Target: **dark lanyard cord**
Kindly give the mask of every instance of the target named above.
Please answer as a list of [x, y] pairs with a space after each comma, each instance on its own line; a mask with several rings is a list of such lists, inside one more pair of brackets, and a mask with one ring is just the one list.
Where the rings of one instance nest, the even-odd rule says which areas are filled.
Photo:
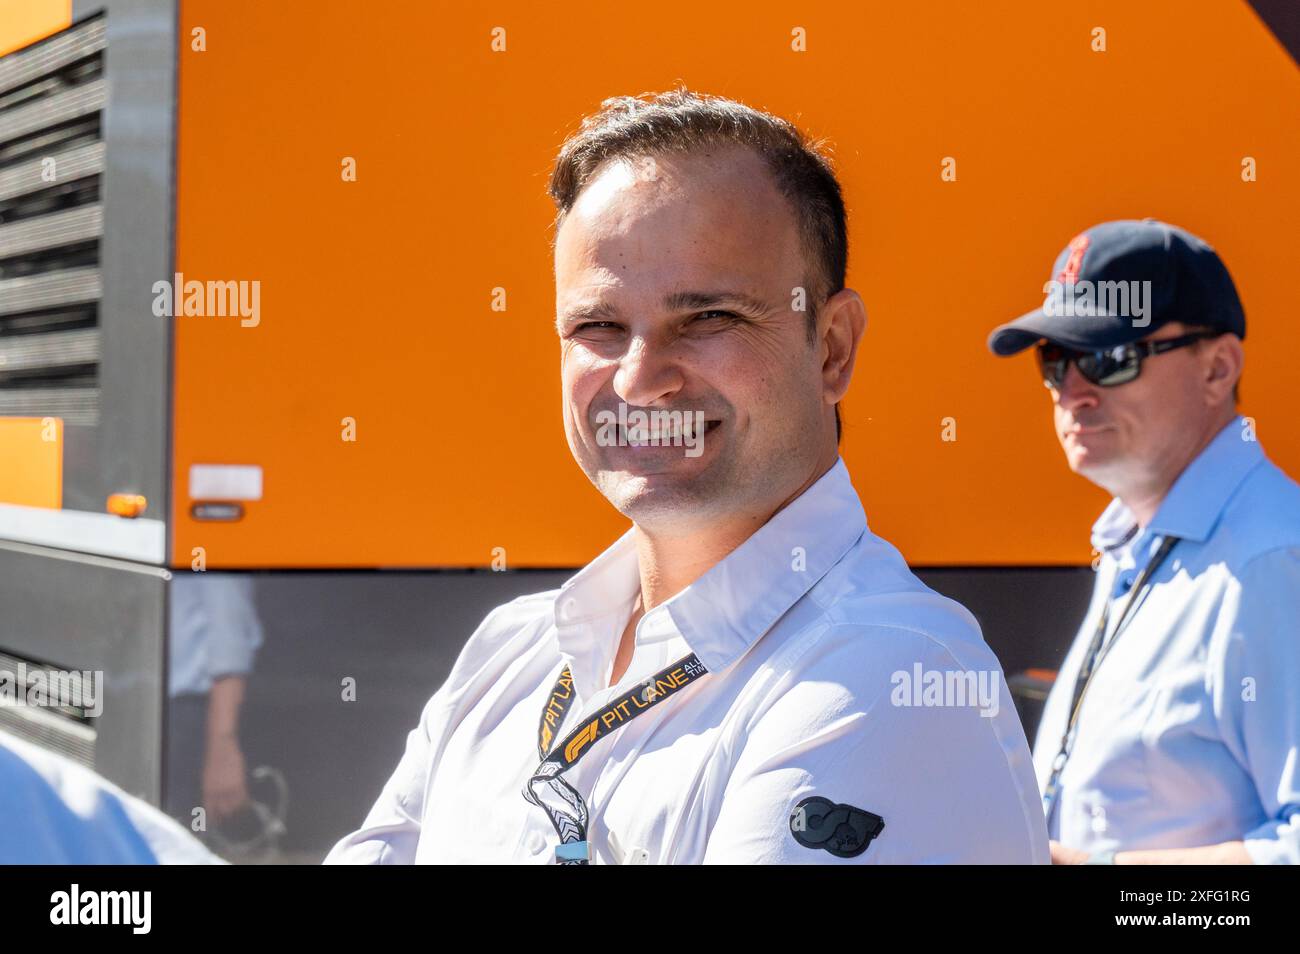
[[1107, 598], [1095, 632], [1074, 684], [1069, 718], [1057, 755], [1052, 764], [1052, 773], [1044, 793], [1048, 823], [1055, 807], [1059, 788], [1059, 780], [1071, 750], [1071, 737], [1075, 730], [1081, 713], [1083, 701], [1102, 660], [1118, 639], [1141, 595], [1155, 573], [1179, 540], [1178, 536], [1166, 536], [1158, 549], [1137, 579], [1117, 621], [1115, 631], [1108, 644], [1105, 639], [1108, 626], [1110, 602]]
[[[555, 858], [562, 864], [586, 864], [589, 856], [587, 833], [588, 810], [584, 799], [561, 775], [591, 751], [596, 741], [614, 732], [707, 673], [706, 669], [694, 652], [633, 687], [586, 719], [552, 748], [549, 744], [573, 702], [572, 674], [567, 666], [562, 670], [543, 710], [539, 728], [538, 752], [542, 762], [531, 775], [522, 792], [526, 800], [546, 811], [560, 839]], [[554, 796], [550, 802], [544, 799], [547, 794]]]

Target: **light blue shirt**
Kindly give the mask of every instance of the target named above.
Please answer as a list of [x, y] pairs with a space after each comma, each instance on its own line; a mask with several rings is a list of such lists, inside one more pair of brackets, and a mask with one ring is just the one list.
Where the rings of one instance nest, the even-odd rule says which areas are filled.
[[1247, 420], [1238, 417], [1228, 424], [1177, 479], [1146, 529], [1135, 533], [1135, 516], [1116, 498], [1093, 527], [1093, 545], [1102, 553], [1091, 605], [1046, 704], [1033, 752], [1040, 790], [1045, 788], [1066, 727], [1073, 686], [1105, 602], [1109, 599], [1111, 631], [1135, 581], [1165, 535], [1181, 537], [1153, 578], [1117, 639], [1108, 631], [1106, 648], [1084, 701], [1048, 833], [1067, 847], [1089, 851], [1185, 848], [1242, 840], [1255, 863], [1300, 863], [1300, 487], [1266, 458]]
[[252, 577], [204, 572], [191, 574], [177, 573], [171, 583], [169, 695], [210, 692], [214, 679], [230, 675], [246, 676], [251, 673], [256, 652], [263, 643], [263, 630], [255, 608]]
[[0, 732], [0, 865], [23, 864], [116, 864], [225, 864], [182, 827], [150, 805], [124, 791], [82, 765], [5, 732]]

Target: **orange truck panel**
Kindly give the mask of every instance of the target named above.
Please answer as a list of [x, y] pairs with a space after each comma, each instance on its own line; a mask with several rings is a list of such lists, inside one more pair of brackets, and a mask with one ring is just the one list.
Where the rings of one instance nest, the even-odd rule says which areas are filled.
[[0, 499], [0, 503], [57, 509], [62, 506], [63, 422], [56, 418], [34, 418], [0, 417]]
[[[1030, 356], [999, 362], [984, 349], [989, 328], [1036, 305], [1055, 254], [1079, 229], [1108, 218], [1154, 216], [1178, 223], [1215, 243], [1235, 276], [1250, 319], [1243, 406], [1275, 461], [1300, 473], [1300, 432], [1288, 422], [1297, 387], [1291, 367], [1295, 222], [1300, 220], [1300, 70], [1245, 3], [1199, 4], [1193, 17], [1179, 0], [1058, 5], [1020, 0], [989, 8], [956, 3], [846, 4], [798, 10], [774, 1], [719, 8], [683, 1], [560, 17], [542, 4], [404, 4], [362, 17], [354, 5], [184, 0], [181, 11], [176, 267], [187, 279], [261, 282], [257, 325], [232, 317], [176, 317], [173, 563], [185, 565], [199, 546], [212, 567], [484, 566], [502, 547], [508, 567], [582, 565], [626, 527], [572, 463], [562, 432], [545, 180], [560, 140], [605, 97], [686, 84], [772, 110], [831, 140], [850, 206], [851, 284], [863, 293], [871, 319], [853, 390], [844, 406], [844, 452], [873, 526], [919, 565], [1086, 563], [1089, 528], [1106, 496], [1065, 469]], [[187, 474], [194, 463], [261, 466], [265, 489], [235, 523], [193, 520]], [[957, 159], [957, 181], [940, 181], [943, 157]], [[1256, 158], [1259, 181], [1242, 181], [1241, 161]], [[1107, 52], [1093, 52], [1091, 30], [1107, 30]], [[791, 50], [793, 28], [806, 30], [807, 52]], [[505, 27], [506, 52], [492, 52], [493, 28]], [[492, 310], [495, 288], [506, 289], [506, 310]], [[957, 440], [943, 441], [945, 418], [956, 420]], [[345, 159], [356, 160], [356, 182], [343, 181]]]
[[70, 25], [71, 19], [71, 0], [0, 0], [0, 57], [37, 41]]

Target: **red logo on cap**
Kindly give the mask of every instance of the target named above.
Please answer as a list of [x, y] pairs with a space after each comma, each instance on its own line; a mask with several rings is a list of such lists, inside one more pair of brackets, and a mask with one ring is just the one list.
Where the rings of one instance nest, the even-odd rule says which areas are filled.
[[1073, 284], [1077, 282], [1085, 252], [1091, 242], [1087, 234], [1079, 234], [1069, 244], [1070, 254], [1057, 280], [1063, 284]]

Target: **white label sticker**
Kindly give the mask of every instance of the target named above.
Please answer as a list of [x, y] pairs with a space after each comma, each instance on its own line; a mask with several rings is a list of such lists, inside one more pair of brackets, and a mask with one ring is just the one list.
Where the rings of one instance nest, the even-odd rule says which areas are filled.
[[191, 466], [189, 477], [189, 495], [192, 500], [260, 500], [262, 496], [262, 467], [254, 465], [228, 465], [196, 464]]

